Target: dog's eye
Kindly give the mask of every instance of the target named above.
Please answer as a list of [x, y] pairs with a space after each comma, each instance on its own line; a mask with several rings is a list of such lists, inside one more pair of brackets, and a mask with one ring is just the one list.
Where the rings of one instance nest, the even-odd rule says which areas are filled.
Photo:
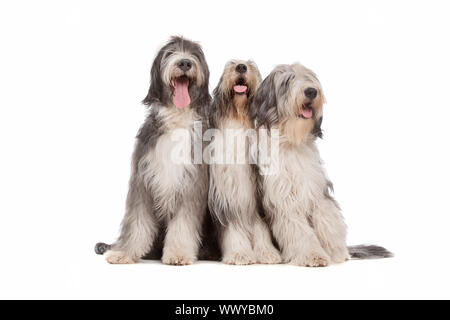
[[192, 53], [192, 57], [193, 56], [198, 60], [200, 61], [201, 60], [200, 55], [196, 53]]
[[173, 54], [175, 52], [171, 51], [167, 51], [165, 55], [165, 58], [167, 58]]

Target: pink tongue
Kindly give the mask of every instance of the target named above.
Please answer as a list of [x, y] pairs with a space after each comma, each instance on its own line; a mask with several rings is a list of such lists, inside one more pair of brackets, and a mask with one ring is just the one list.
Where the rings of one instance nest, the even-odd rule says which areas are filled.
[[182, 79], [176, 79], [174, 85], [174, 93], [173, 102], [177, 108], [183, 108], [189, 105], [191, 101], [188, 90], [188, 80]]
[[307, 108], [309, 109], [302, 108], [301, 111], [302, 116], [307, 119], [311, 118], [312, 116], [312, 109]]
[[235, 92], [239, 93], [243, 93], [247, 91], [247, 86], [243, 85], [235, 85], [233, 88]]

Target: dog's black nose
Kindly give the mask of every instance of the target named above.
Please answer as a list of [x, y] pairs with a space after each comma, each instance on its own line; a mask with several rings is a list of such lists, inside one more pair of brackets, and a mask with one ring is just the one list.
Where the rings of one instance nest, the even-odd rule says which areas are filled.
[[236, 67], [236, 71], [239, 73], [245, 73], [247, 70], [247, 66], [244, 64], [238, 64]]
[[317, 95], [317, 90], [314, 88], [311, 87], [307, 88], [304, 92], [306, 97], [310, 99], [314, 99]]
[[181, 70], [186, 72], [187, 71], [192, 68], [192, 62], [188, 59], [183, 59], [179, 61], [178, 66]]

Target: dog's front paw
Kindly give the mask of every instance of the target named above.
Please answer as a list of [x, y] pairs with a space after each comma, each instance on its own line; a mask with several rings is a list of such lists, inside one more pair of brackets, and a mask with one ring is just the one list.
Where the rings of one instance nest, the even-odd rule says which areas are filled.
[[106, 255], [106, 261], [111, 264], [132, 264], [136, 262], [132, 259], [132, 258], [121, 251], [107, 251], [105, 255]]
[[282, 259], [280, 253], [274, 248], [268, 248], [266, 249], [257, 250], [256, 253], [256, 259], [257, 263], [266, 264], [278, 264], [282, 262]]
[[314, 267], [321, 267], [328, 266], [330, 263], [330, 258], [325, 252], [321, 253], [314, 251], [309, 252], [309, 253], [296, 257], [289, 262], [291, 264], [299, 266]]
[[256, 261], [252, 254], [250, 254], [239, 252], [233, 252], [223, 256], [222, 262], [226, 264], [237, 265], [245, 265], [254, 264]]
[[178, 250], [171, 249], [165, 248], [164, 251], [161, 261], [165, 264], [170, 265], [184, 266], [182, 265], [190, 265], [194, 263], [196, 259], [195, 256], [185, 253], [182, 252]]
[[162, 261], [164, 264], [171, 265], [176, 265], [178, 266], [189, 265], [193, 264], [195, 260], [191, 257], [188, 257], [180, 255], [175, 255], [173, 256], [169, 255], [165, 255], [162, 257]]

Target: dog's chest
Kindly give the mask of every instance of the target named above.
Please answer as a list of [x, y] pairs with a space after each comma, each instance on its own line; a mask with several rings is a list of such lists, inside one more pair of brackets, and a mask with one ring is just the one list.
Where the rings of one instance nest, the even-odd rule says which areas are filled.
[[319, 154], [315, 146], [303, 145], [297, 148], [280, 148], [278, 165], [278, 169], [271, 174], [262, 176], [262, 185], [264, 192], [264, 196], [266, 203], [273, 207], [284, 208], [299, 207], [305, 210], [309, 210], [318, 201], [322, 198], [327, 184], [326, 176], [322, 166]]
[[225, 207], [234, 208], [249, 208], [254, 202], [256, 183], [256, 176], [249, 163], [249, 154], [248, 127], [240, 121], [232, 119], [228, 119], [223, 121], [219, 128], [219, 134], [215, 136], [213, 143], [215, 153], [215, 157], [213, 162], [210, 167], [211, 190], [213, 190], [216, 197], [215, 201], [226, 203]]
[[226, 179], [231, 181], [236, 185], [235, 188], [239, 188], [239, 181], [243, 181], [250, 180], [252, 175], [252, 171], [249, 164], [249, 136], [248, 127], [240, 121], [233, 119], [225, 119], [219, 127], [218, 135], [215, 136], [214, 140], [211, 144], [214, 150], [214, 161], [212, 161], [211, 173], [221, 176], [221, 179]]
[[156, 202], [159, 207], [167, 207], [166, 209], [171, 210], [175, 200], [182, 193], [190, 189], [195, 182], [197, 178], [200, 165], [195, 165], [191, 158], [195, 133], [194, 128], [194, 123], [199, 120], [192, 111], [177, 115], [171, 114], [163, 114], [164, 128], [164, 132], [158, 139], [154, 147], [145, 155], [141, 161], [142, 175], [144, 182], [148, 188], [152, 190]]
[[[256, 135], [251, 136], [254, 131], [250, 128], [249, 123], [234, 119], [224, 119], [219, 128], [219, 134], [217, 135], [212, 143], [215, 153], [215, 158], [219, 163], [230, 164], [248, 164], [250, 159], [249, 156], [249, 147], [250, 139], [254, 138], [256, 142]], [[243, 170], [237, 167], [237, 170]]]

